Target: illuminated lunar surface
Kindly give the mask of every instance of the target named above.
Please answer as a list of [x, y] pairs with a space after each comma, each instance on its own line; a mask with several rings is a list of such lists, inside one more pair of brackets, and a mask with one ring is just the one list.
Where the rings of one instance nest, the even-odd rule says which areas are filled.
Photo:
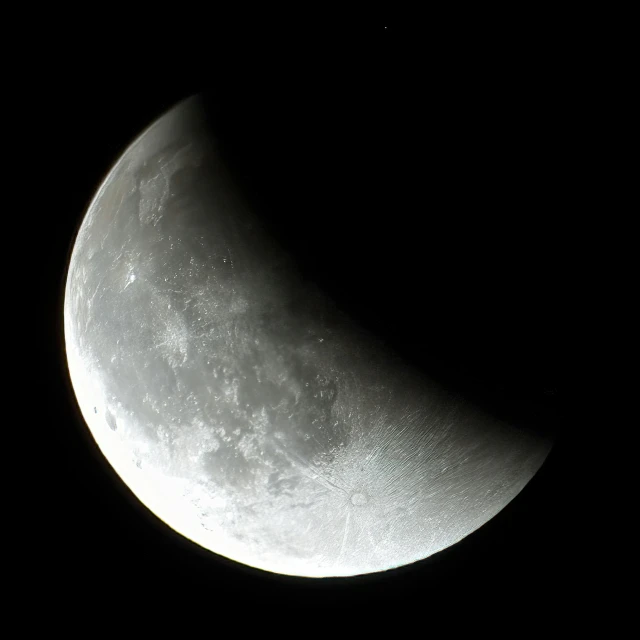
[[72, 383], [85, 421], [106, 459], [139, 500], [170, 527], [210, 551], [250, 566], [278, 573], [305, 576], [344, 576], [375, 572], [415, 562], [452, 545], [485, 523], [517, 495], [545, 460], [550, 444], [486, 416], [419, 376], [341, 315], [321, 293], [299, 276], [291, 261], [273, 244], [234, 191], [205, 126], [198, 100], [192, 97], [158, 120], [132, 144], [105, 180], [85, 216], [72, 253], [66, 287], [64, 311], [66, 348]]

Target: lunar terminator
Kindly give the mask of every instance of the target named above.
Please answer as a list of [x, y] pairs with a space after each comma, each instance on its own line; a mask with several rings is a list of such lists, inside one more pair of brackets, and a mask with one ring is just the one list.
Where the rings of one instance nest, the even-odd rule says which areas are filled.
[[131, 145], [109, 173], [86, 213], [73, 249], [65, 290], [64, 321], [69, 372], [82, 414], [103, 455], [143, 505], [179, 533], [212, 552], [253, 567], [277, 573], [310, 577], [345, 576], [383, 571], [423, 559], [455, 543], [485, 523], [513, 499], [542, 465], [551, 442], [497, 421], [417, 373], [337, 310], [328, 297], [303, 278], [242, 200], [217, 152], [215, 138], [208, 132], [198, 98], [190, 98], [160, 118]]

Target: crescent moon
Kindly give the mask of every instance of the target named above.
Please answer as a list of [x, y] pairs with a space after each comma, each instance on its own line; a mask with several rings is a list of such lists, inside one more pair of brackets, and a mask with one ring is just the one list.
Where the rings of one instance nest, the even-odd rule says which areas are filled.
[[348, 576], [377, 572], [417, 562], [454, 544], [488, 521], [515, 497], [543, 464], [552, 442], [494, 419], [421, 375], [341, 313], [325, 294], [303, 279], [286, 253], [272, 240], [233, 185], [207, 128], [198, 97], [183, 101], [158, 120], [129, 147], [105, 179], [84, 217], [72, 252], [65, 289], [64, 324], [67, 358], [73, 387], [88, 428], [107, 461], [142, 504], [173, 529], [211, 552], [265, 571], [307, 577]]

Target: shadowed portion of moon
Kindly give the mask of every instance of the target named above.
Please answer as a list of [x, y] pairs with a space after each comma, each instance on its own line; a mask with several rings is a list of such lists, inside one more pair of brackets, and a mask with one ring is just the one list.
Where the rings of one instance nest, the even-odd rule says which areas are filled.
[[514, 498], [540, 467], [550, 449], [549, 441], [491, 418], [418, 373], [344, 316], [325, 294], [304, 279], [243, 202], [224, 167], [197, 99], [192, 97], [158, 120], [130, 147], [109, 174], [88, 210], [74, 246], [67, 280], [64, 313], [67, 354], [73, 386], [85, 420], [107, 460], [142, 503], [176, 531], [213, 552], [263, 570], [301, 576], [344, 576], [375, 572], [415, 562], [452, 545], [486, 522]]

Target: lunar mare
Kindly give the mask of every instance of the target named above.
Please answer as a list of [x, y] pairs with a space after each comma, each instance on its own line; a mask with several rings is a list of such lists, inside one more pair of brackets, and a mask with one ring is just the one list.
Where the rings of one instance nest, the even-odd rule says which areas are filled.
[[75, 242], [66, 283], [64, 325], [69, 370], [80, 409], [99, 448], [118, 475], [144, 505], [177, 532], [206, 549], [252, 567], [283, 574], [317, 577], [372, 573], [412, 563], [452, 545], [485, 523], [518, 494], [544, 461], [551, 443], [490, 418], [416, 373], [342, 315], [325, 296], [301, 278], [291, 261], [269, 238], [238, 195], [221, 162], [196, 98], [191, 98], [160, 118], [131, 145], [105, 180], [89, 208]]

